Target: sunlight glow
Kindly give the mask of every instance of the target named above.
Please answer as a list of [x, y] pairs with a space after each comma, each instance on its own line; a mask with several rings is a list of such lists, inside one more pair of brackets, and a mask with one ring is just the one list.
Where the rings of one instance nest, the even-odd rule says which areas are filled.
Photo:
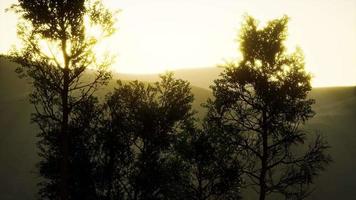
[[[227, 60], [235, 59], [240, 57], [238, 50], [237, 35], [244, 15], [249, 14], [263, 22], [287, 14], [290, 18], [287, 46], [289, 50], [293, 52], [297, 45], [302, 49], [305, 55], [307, 69], [314, 75], [313, 86], [356, 85], [356, 0], [332, 0], [328, 1], [316, 0], [222, 0], [152, 0], [148, 1], [142, 0], [102, 0], [111, 10], [120, 9], [117, 25], [118, 32], [109, 40], [103, 42], [96, 50], [98, 54], [106, 50], [118, 57], [112, 69], [125, 73], [154, 73], [183, 68], [213, 67]], [[1, 0], [0, 5], [0, 26], [8, 31], [1, 31], [1, 38], [7, 38], [0, 43], [0, 52], [6, 52], [12, 44], [16, 43], [16, 17], [11, 13], [4, 13], [4, 9], [16, 0]], [[94, 31], [90, 34], [101, 34]]]

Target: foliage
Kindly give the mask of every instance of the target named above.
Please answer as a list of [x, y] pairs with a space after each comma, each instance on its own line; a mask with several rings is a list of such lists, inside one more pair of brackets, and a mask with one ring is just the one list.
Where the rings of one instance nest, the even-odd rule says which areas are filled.
[[96, 171], [96, 178], [99, 194], [99, 198], [106, 199], [194, 199], [199, 200], [222, 199], [239, 199], [240, 175], [238, 165], [225, 147], [225, 138], [217, 134], [216, 127], [208, 123], [204, 129], [196, 127], [192, 106], [193, 96], [188, 82], [173, 78], [172, 73], [161, 77], [161, 81], [153, 84], [147, 84], [136, 81], [125, 83], [118, 81], [117, 87], [114, 92], [107, 95], [101, 118], [100, 127], [96, 133], [97, 149], [93, 155], [97, 155], [95, 162], [97, 164]]
[[[18, 26], [18, 35], [22, 42], [22, 47], [12, 51], [11, 56], [12, 60], [22, 65], [17, 70], [21, 77], [26, 77], [34, 87], [30, 99], [31, 103], [35, 106], [36, 111], [32, 116], [32, 121], [40, 127], [39, 141], [40, 155], [43, 160], [39, 163], [40, 175], [45, 178], [40, 185], [40, 194], [42, 198], [52, 199], [59, 196], [62, 200], [67, 199], [77, 199], [75, 195], [80, 193], [76, 181], [84, 181], [78, 178], [75, 182], [70, 174], [75, 173], [77, 177], [85, 177], [86, 170], [78, 170], [81, 162], [88, 162], [86, 155], [81, 154], [80, 146], [85, 144], [86, 134], [76, 124], [77, 117], [80, 107], [91, 102], [93, 93], [110, 78], [110, 73], [106, 69], [112, 61], [111, 57], [106, 57], [102, 60], [98, 60], [92, 49], [103, 39], [113, 34], [114, 30], [114, 16], [109, 10], [105, 9], [101, 3], [96, 1], [73, 0], [69, 1], [57, 0], [21, 0], [10, 8], [20, 16], [20, 22]], [[100, 28], [102, 35], [94, 37], [90, 35], [90, 27]], [[93, 75], [88, 79], [84, 79], [82, 74], [89, 69], [93, 69]]]
[[100, 190], [100, 195], [105, 199], [115, 199], [119, 198], [128, 199], [167, 199], [169, 195], [175, 195], [176, 191], [172, 191], [173, 187], [172, 183], [179, 174], [181, 170], [171, 158], [174, 143], [178, 133], [191, 123], [193, 113], [191, 109], [191, 104], [193, 99], [188, 82], [173, 78], [172, 73], [161, 77], [161, 81], [151, 85], [136, 81], [125, 84], [119, 81], [116, 90], [107, 96], [107, 103], [105, 104], [102, 131], [98, 134], [99, 147], [98, 151], [99, 177], [103, 178], [99, 180]]
[[268, 22], [265, 27], [260, 28], [258, 22], [253, 17], [247, 17], [242, 27], [240, 38], [240, 48], [243, 57], [241, 61], [227, 63], [224, 71], [212, 87], [214, 99], [208, 102], [209, 113], [208, 118], [219, 123], [222, 128], [229, 130], [235, 130], [230, 132], [231, 144], [234, 148], [241, 164], [245, 182], [245, 187], [255, 190], [261, 200], [272, 194], [280, 194], [289, 199], [303, 199], [310, 193], [309, 187], [315, 177], [330, 161], [330, 157], [325, 153], [329, 147], [319, 134], [303, 153], [299, 146], [306, 142], [307, 132], [301, 129], [301, 125], [314, 115], [311, 107], [315, 100], [307, 98], [311, 88], [310, 82], [311, 76], [305, 71], [303, 56], [300, 50], [288, 55], [284, 44], [287, 34], [287, 26], [288, 18], [284, 17]]
[[202, 129], [196, 127], [185, 131], [179, 138], [175, 148], [184, 165], [183, 180], [184, 191], [182, 199], [203, 200], [234, 199], [240, 199], [240, 180], [241, 173], [239, 163], [234, 157], [234, 149], [230, 148], [229, 142], [225, 136], [223, 130], [212, 121], [207, 121], [204, 125]]

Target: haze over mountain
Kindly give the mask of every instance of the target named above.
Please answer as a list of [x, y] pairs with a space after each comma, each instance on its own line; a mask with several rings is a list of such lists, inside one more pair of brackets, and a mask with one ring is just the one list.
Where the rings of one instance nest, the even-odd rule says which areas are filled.
[[[0, 199], [5, 200], [10, 200], [35, 199], [37, 178], [35, 165], [37, 161], [36, 134], [37, 128], [30, 124], [30, 115], [33, 110], [32, 106], [28, 103], [28, 95], [31, 89], [25, 80], [20, 80], [14, 72], [16, 65], [3, 58], [0, 58], [0, 178]], [[309, 96], [317, 100], [314, 109], [317, 114], [314, 118], [309, 121], [305, 129], [312, 131], [320, 131], [328, 140], [332, 148], [330, 151], [334, 161], [318, 179], [315, 193], [308, 199], [353, 199], [356, 195], [356, 170], [355, 172], [356, 164], [355, 160], [356, 150], [354, 146], [356, 142], [355, 132], [356, 128], [356, 87], [335, 87], [331, 88], [314, 88]], [[192, 90], [195, 96], [194, 108], [199, 111], [199, 116], [202, 117], [204, 111], [200, 104], [206, 101], [207, 98], [211, 96], [209, 86], [222, 70], [221, 68], [204, 68], [200, 69], [179, 70], [175, 72], [177, 78], [181, 78], [190, 81], [192, 85]], [[107, 87], [99, 92], [98, 95], [103, 96], [115, 86], [115, 80], [119, 78], [125, 80], [139, 79], [146, 82], [152, 82], [158, 80], [158, 75], [137, 75], [117, 74]]]
[[[188, 80], [191, 84], [191, 85], [207, 89], [209, 89], [209, 87], [213, 82], [213, 81], [223, 70], [222, 68], [214, 67], [207, 67], [205, 68], [197, 68], [181, 69], [172, 71], [174, 74], [176, 78], [180, 78], [186, 80]], [[138, 79], [139, 80], [151, 82], [159, 80], [159, 75], [157, 74], [116, 74], [115, 77], [126, 80], [134, 80]]]

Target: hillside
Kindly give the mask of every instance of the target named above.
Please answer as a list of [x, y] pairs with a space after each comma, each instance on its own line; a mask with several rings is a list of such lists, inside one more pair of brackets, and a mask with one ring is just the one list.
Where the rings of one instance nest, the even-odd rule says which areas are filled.
[[[179, 78], [187, 80], [191, 83], [191, 85], [206, 89], [209, 89], [209, 87], [213, 82], [214, 79], [222, 72], [222, 68], [214, 67], [205, 67], [207, 68], [185, 69], [181, 69], [173, 71], [174, 74], [176, 78]], [[159, 80], [159, 75], [155, 74], [115, 74], [115, 77], [118, 78], [125, 80], [140, 80], [149, 82], [153, 82]]]
[[313, 90], [311, 96], [316, 99], [317, 104], [313, 107], [317, 114], [308, 124], [308, 129], [319, 131], [327, 138], [332, 148], [331, 153], [334, 161], [328, 169], [326, 173], [319, 178], [317, 184], [318, 187], [312, 199], [353, 199], [356, 195], [355, 186], [356, 188], [356, 147], [355, 149], [356, 139], [355, 135], [356, 131], [356, 87], [337, 87], [335, 88], [320, 88]]
[[[36, 152], [36, 127], [30, 124], [30, 115], [32, 108], [28, 101], [28, 96], [30, 88], [24, 80], [18, 79], [16, 74], [13, 71], [16, 65], [1, 58], [0, 59], [0, 176], [0, 200], [10, 200], [35, 199], [36, 183], [37, 178], [35, 164], [37, 159]], [[318, 114], [308, 123], [306, 128], [312, 131], [318, 131], [324, 134], [329, 141], [332, 147], [331, 151], [334, 161], [328, 169], [318, 180], [316, 186], [316, 191], [310, 199], [352, 199], [356, 194], [356, 170], [356, 148], [353, 147], [356, 142], [355, 132], [356, 128], [356, 87], [336, 87], [334, 88], [319, 88], [313, 89], [310, 96], [317, 100], [314, 109]], [[195, 96], [194, 108], [202, 113], [202, 109], [199, 105], [204, 102], [211, 95], [207, 85], [211, 82], [221, 69], [212, 68], [210, 69], [204, 69], [184, 70], [176, 72], [176, 77], [185, 79], [191, 82], [194, 86], [192, 90]], [[127, 80], [132, 79], [138, 79], [149, 82], [157, 79], [156, 75], [120, 75], [114, 77], [114, 79], [105, 90], [100, 91], [101, 96], [112, 89], [115, 85], [115, 79], [120, 78]]]

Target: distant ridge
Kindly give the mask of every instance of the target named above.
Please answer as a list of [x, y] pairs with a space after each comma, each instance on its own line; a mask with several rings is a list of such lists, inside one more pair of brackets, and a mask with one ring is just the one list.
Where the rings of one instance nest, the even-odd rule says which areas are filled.
[[[170, 71], [173, 72], [176, 78], [180, 78], [189, 81], [192, 85], [203, 88], [208, 89], [209, 89], [209, 87], [213, 82], [219, 75], [223, 70], [222, 68], [214, 67], [206, 67], [204, 68], [198, 68], [182, 69], [174, 70]], [[140, 80], [149, 82], [153, 82], [159, 80], [159, 74], [136, 74], [118, 73], [114, 73], [114, 77], [117, 78], [125, 80]]]

